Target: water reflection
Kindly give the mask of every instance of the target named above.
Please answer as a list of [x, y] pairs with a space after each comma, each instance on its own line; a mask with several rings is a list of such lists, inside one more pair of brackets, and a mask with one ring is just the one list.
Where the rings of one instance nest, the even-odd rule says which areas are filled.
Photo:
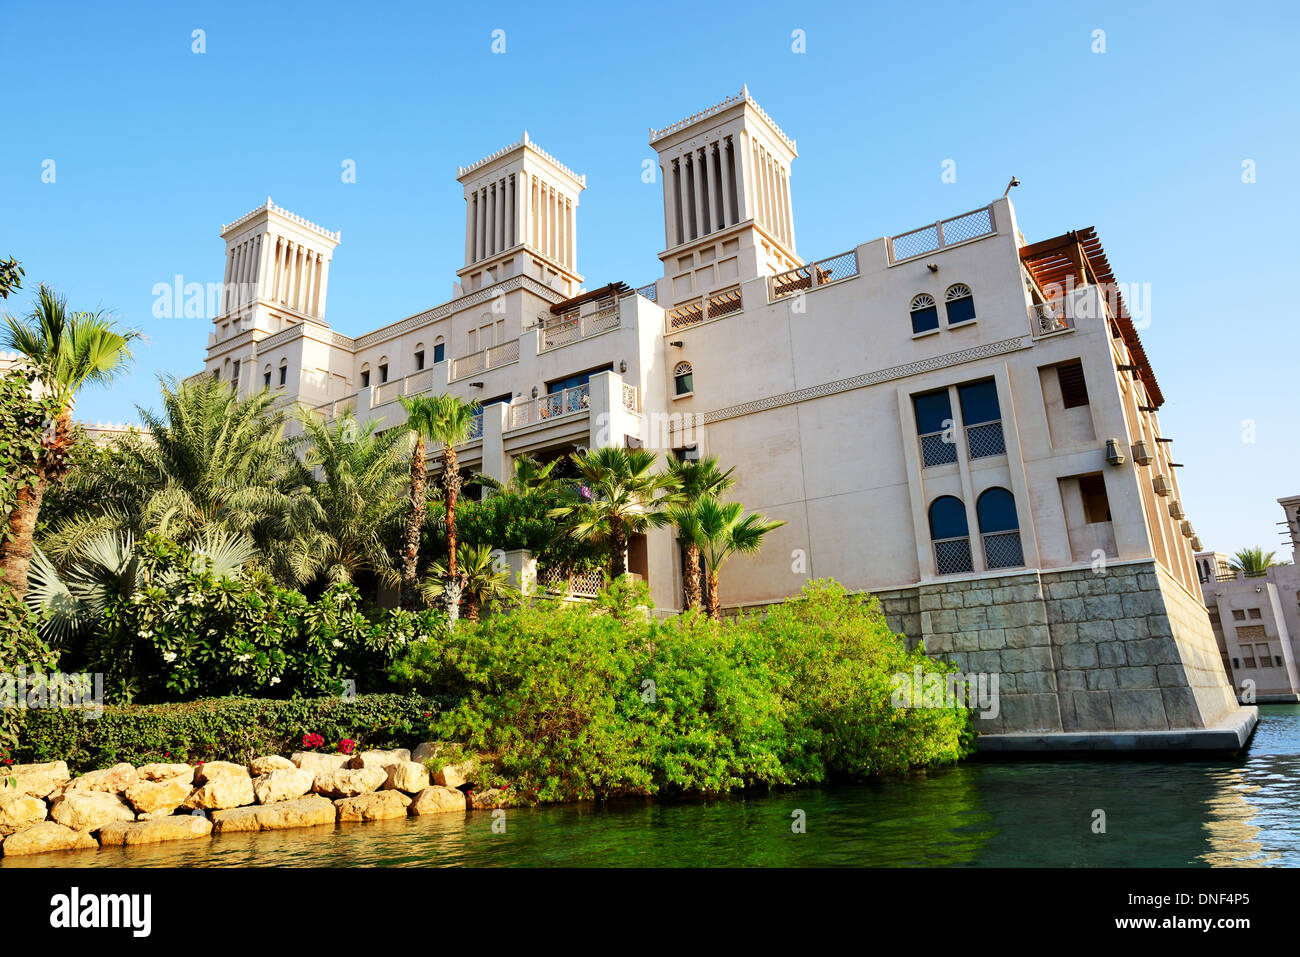
[[[587, 805], [508, 811], [505, 834], [493, 833], [491, 815], [447, 815], [290, 831], [220, 836], [209, 841], [3, 859], [0, 866], [226, 866], [746, 866], [1298, 866], [1300, 857], [1300, 706], [1266, 706], [1249, 754], [1233, 761], [1164, 763], [1075, 761], [972, 764], [852, 787], [808, 789], [687, 802], [620, 802], [603, 808]], [[1093, 831], [1097, 810], [1105, 812], [1105, 834]], [[795, 833], [791, 825], [802, 810], [807, 832]]]

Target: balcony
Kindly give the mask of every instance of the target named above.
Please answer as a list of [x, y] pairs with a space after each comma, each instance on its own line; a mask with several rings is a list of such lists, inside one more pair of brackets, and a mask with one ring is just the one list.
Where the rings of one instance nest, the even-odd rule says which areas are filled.
[[889, 264], [893, 265], [992, 235], [996, 233], [992, 206], [987, 206], [904, 233], [886, 239]]
[[1032, 304], [1029, 308], [1031, 331], [1033, 338], [1038, 339], [1074, 330], [1074, 320], [1062, 303], [1043, 302]]
[[620, 327], [620, 312], [617, 298], [598, 302], [596, 310], [584, 316], [576, 309], [560, 315], [546, 317], [540, 330], [538, 352], [543, 353]]
[[472, 375], [519, 361], [519, 340], [515, 339], [503, 343], [487, 347], [472, 354], [453, 359], [451, 369], [450, 382]]
[[509, 428], [513, 429], [578, 413], [586, 413], [590, 407], [590, 384], [586, 383], [576, 387], [543, 396], [517, 404], [512, 403], [510, 409]]
[[795, 268], [769, 278], [769, 302], [805, 291], [836, 283], [859, 275], [856, 250], [844, 253]]
[[666, 334], [697, 324], [743, 311], [743, 306], [741, 289], [737, 286], [685, 302], [666, 312]]

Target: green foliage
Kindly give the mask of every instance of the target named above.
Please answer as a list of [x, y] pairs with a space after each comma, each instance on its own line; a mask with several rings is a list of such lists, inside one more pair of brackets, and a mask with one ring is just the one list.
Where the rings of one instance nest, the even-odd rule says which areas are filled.
[[356, 750], [413, 746], [440, 708], [440, 700], [415, 695], [369, 694], [346, 701], [338, 697], [273, 700], [235, 697], [203, 700], [182, 704], [108, 706], [99, 718], [87, 721], [80, 713], [66, 710], [28, 710], [22, 739], [14, 752], [18, 763], [65, 760], [75, 774], [119, 763], [184, 762], [223, 760], [245, 762], [263, 755], [287, 755], [302, 748], [303, 734], [320, 733], [330, 750], [343, 737], [357, 741]]
[[864, 777], [954, 761], [969, 752], [972, 736], [966, 709], [899, 709], [891, 705], [892, 677], [921, 664], [929, 673], [954, 670], [912, 651], [886, 625], [877, 602], [850, 595], [839, 585], [820, 581], [766, 615], [716, 623], [692, 612], [663, 622], [647, 616], [648, 595], [643, 584], [624, 579], [604, 592], [595, 607], [543, 601], [411, 646], [392, 669], [399, 685], [455, 701], [434, 723], [433, 735], [495, 758], [495, 772], [480, 776], [480, 787], [509, 782], [514, 801], [529, 803], [655, 793], [715, 793], [743, 787], [805, 784], [845, 777]]
[[53, 395], [33, 396], [34, 374], [18, 371], [10, 371], [0, 375], [0, 521], [0, 549], [7, 542], [11, 532], [8, 518], [14, 506], [20, 489], [37, 487], [41, 480], [41, 469], [49, 463], [43, 449], [53, 423], [62, 411], [61, 403]]
[[140, 578], [133, 594], [111, 601], [104, 613], [102, 629], [85, 648], [85, 670], [105, 672], [107, 688], [116, 696], [149, 700], [184, 700], [200, 696], [257, 694], [266, 697], [338, 693], [349, 678], [363, 691], [381, 684], [390, 657], [405, 644], [444, 627], [436, 612], [389, 612], [375, 622], [359, 611], [356, 587], [345, 584], [332, 585], [314, 603], [295, 590], [282, 587], [259, 569], [230, 577], [216, 577], [209, 564], [181, 546], [152, 535], [136, 547]]
[[1276, 561], [1276, 551], [1265, 552], [1263, 548], [1257, 546], [1239, 550], [1229, 562], [1229, 567], [1236, 571], [1242, 572], [1245, 577], [1262, 577], [1266, 575], [1269, 568], [1287, 563]]
[[[25, 668], [28, 674], [41, 672], [54, 668], [56, 656], [40, 638], [30, 612], [8, 588], [0, 587], [0, 674], [15, 674], [19, 666]], [[12, 708], [0, 708], [0, 751], [12, 748], [18, 741], [26, 711]]]
[[[508, 491], [503, 494], [490, 494], [483, 502], [463, 499], [457, 505], [456, 513], [459, 539], [467, 543], [506, 550], [527, 549], [532, 552], [540, 567], [558, 567], [577, 570], [600, 567], [605, 561], [604, 551], [598, 544], [567, 534], [566, 524], [548, 513], [568, 496], [567, 490], [558, 487], [547, 494], [520, 494]], [[445, 537], [431, 550], [445, 553]], [[431, 512], [443, 510], [442, 503], [430, 503]]]
[[0, 298], [7, 298], [11, 292], [20, 289], [25, 272], [19, 261], [11, 257], [6, 260], [0, 260]]

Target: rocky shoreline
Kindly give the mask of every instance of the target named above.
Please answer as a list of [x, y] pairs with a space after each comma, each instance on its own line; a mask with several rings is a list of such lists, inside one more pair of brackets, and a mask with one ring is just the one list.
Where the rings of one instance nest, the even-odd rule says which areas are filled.
[[247, 764], [219, 761], [195, 765], [154, 763], [136, 767], [127, 763], [73, 777], [63, 761], [12, 766], [0, 773], [17, 781], [15, 786], [0, 787], [0, 854], [15, 856], [200, 839], [224, 833], [274, 830], [491, 809], [503, 806], [504, 795], [497, 789], [475, 792], [471, 783], [477, 761], [444, 764], [433, 774], [424, 762], [437, 756], [438, 744], [428, 741], [414, 750], [365, 751], [354, 755], [299, 751], [287, 758], [274, 755], [256, 758]]

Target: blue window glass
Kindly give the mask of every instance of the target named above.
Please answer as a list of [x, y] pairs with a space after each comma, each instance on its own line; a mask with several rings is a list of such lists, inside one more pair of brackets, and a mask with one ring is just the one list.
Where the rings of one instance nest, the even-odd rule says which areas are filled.
[[968, 525], [964, 505], [960, 500], [952, 496], [943, 496], [933, 502], [929, 510], [929, 521], [932, 540], [936, 540], [966, 537], [968, 533]]
[[996, 388], [994, 380], [989, 379], [957, 387], [964, 426], [969, 426], [987, 422], [998, 421], [1001, 417]]
[[1011, 492], [1004, 488], [989, 488], [978, 498], [976, 510], [980, 531], [985, 534], [1018, 530], [1018, 522], [1014, 498]]
[[951, 425], [952, 413], [949, 391], [945, 389], [917, 395], [913, 399], [918, 435], [925, 435], [940, 432]]

